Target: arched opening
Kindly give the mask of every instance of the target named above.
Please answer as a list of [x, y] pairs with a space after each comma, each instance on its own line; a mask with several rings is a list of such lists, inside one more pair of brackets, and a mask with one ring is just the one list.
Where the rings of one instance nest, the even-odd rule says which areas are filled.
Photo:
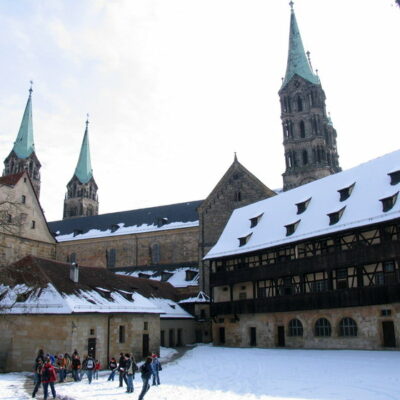
[[305, 132], [305, 125], [304, 121], [300, 121], [299, 127], [300, 129], [300, 136], [301, 138], [305, 138], [306, 133]]
[[303, 150], [302, 155], [303, 165], [307, 165], [308, 163], [308, 154], [306, 150]]

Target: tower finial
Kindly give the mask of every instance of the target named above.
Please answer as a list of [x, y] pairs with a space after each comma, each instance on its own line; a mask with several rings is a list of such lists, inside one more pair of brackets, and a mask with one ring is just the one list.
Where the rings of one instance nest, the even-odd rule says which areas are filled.
[[86, 125], [86, 129], [88, 129], [89, 121], [89, 113], [87, 113]]
[[310, 51], [307, 51], [306, 53], [309, 64], [312, 70], [312, 67], [310, 55]]
[[237, 158], [237, 152], [234, 152], [234, 161], [237, 162], [238, 161]]
[[291, 0], [289, 3], [289, 4], [291, 8], [292, 13], [294, 10], [293, 5], [294, 7], [294, 2]]
[[30, 82], [29, 96], [31, 96], [31, 95], [33, 91], [33, 87], [32, 89], [33, 85], [33, 81], [31, 79]]

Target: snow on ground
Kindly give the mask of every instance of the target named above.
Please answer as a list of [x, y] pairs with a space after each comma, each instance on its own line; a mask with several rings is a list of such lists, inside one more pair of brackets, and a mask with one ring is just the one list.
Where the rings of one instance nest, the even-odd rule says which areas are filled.
[[[200, 345], [185, 353], [181, 358], [164, 365], [160, 374], [161, 386], [151, 388], [144, 398], [148, 400], [302, 400], [400, 400], [400, 352], [394, 351], [311, 350], [265, 349], [238, 349]], [[136, 375], [133, 394], [127, 394], [124, 389], [118, 388], [118, 381], [106, 382], [107, 372], [103, 372], [98, 380], [89, 385], [86, 379], [82, 382], [56, 385], [59, 398], [85, 399], [120, 400], [136, 399], [142, 387], [140, 376]], [[1, 399], [28, 399], [30, 394], [23, 394], [23, 374], [5, 374], [0, 376]], [[171, 352], [162, 351], [162, 358], [171, 357]], [[41, 391], [38, 398], [42, 399]]]

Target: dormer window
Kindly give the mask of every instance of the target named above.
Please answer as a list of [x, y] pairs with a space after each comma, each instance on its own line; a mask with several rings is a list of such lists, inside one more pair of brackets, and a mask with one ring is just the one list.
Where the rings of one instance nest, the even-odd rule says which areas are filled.
[[305, 201], [301, 202], [296, 204], [297, 208], [297, 214], [302, 214], [307, 208], [311, 200], [311, 197]]
[[158, 217], [157, 220], [157, 226], [160, 227], [161, 227], [168, 223], [168, 218], [164, 217]]
[[398, 192], [393, 195], [379, 200], [382, 202], [383, 212], [386, 212], [393, 208], [396, 202], [398, 194]]
[[238, 238], [239, 242], [239, 247], [241, 247], [247, 244], [250, 239], [252, 235], [252, 233], [248, 234], [248, 235]]
[[293, 234], [296, 230], [301, 220], [299, 220], [291, 224], [285, 225], [286, 229], [286, 236], [289, 236]]
[[395, 185], [399, 183], [400, 181], [400, 170], [398, 170], [393, 172], [392, 172], [388, 174], [390, 176], [391, 180], [390, 184], [393, 185]]
[[140, 278], [149, 279], [150, 277], [150, 275], [148, 274], [143, 273], [139, 273], [138, 276]]
[[338, 211], [328, 214], [327, 214], [330, 220], [329, 225], [333, 225], [337, 223], [341, 218], [346, 207], [344, 207]]
[[349, 198], [352, 192], [355, 185], [355, 181], [353, 184], [345, 188], [338, 190], [338, 191], [340, 195], [340, 200], [341, 202], [344, 201]]
[[118, 230], [120, 227], [118, 224], [112, 224], [110, 230], [111, 228], [111, 233], [112, 233]]
[[172, 273], [163, 271], [161, 274], [161, 281], [164, 282], [169, 281], [167, 280], [173, 276], [173, 274]]
[[257, 226], [263, 215], [263, 213], [261, 213], [261, 214], [255, 217], [251, 218], [250, 219], [250, 228], [253, 228]]
[[121, 291], [119, 292], [121, 296], [125, 298], [126, 300], [130, 301], [134, 301], [133, 296], [133, 295], [134, 294], [123, 291]]
[[83, 233], [83, 231], [79, 229], [74, 229], [73, 234], [74, 237], [78, 235]]
[[186, 270], [185, 273], [185, 281], [191, 281], [195, 278], [198, 273], [197, 271], [190, 270]]

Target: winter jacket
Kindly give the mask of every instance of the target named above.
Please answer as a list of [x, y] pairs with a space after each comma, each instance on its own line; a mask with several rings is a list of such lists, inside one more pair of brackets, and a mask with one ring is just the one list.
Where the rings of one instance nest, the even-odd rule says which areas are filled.
[[92, 357], [88, 357], [86, 360], [86, 364], [85, 366], [87, 370], [94, 370], [95, 368], [95, 361]]
[[150, 379], [152, 374], [151, 365], [151, 363], [146, 362], [140, 367], [141, 375], [142, 379]]
[[132, 358], [127, 360], [126, 361], [126, 373], [130, 375], [134, 375], [136, 370], [137, 370], [137, 366], [134, 360]]
[[45, 363], [41, 371], [41, 377], [42, 383], [56, 382], [57, 380], [57, 375], [54, 366], [49, 363]]
[[73, 370], [77, 370], [80, 369], [81, 365], [80, 359], [78, 358], [73, 358], [72, 362], [71, 365], [72, 363], [72, 368]]
[[110, 370], [114, 370], [116, 369], [118, 365], [116, 361], [114, 361], [110, 360], [109, 364], [109, 368]]
[[153, 358], [153, 360], [151, 364], [150, 364], [152, 372], [153, 373], [155, 373], [161, 370], [161, 365], [159, 360], [157, 359], [159, 358]]

